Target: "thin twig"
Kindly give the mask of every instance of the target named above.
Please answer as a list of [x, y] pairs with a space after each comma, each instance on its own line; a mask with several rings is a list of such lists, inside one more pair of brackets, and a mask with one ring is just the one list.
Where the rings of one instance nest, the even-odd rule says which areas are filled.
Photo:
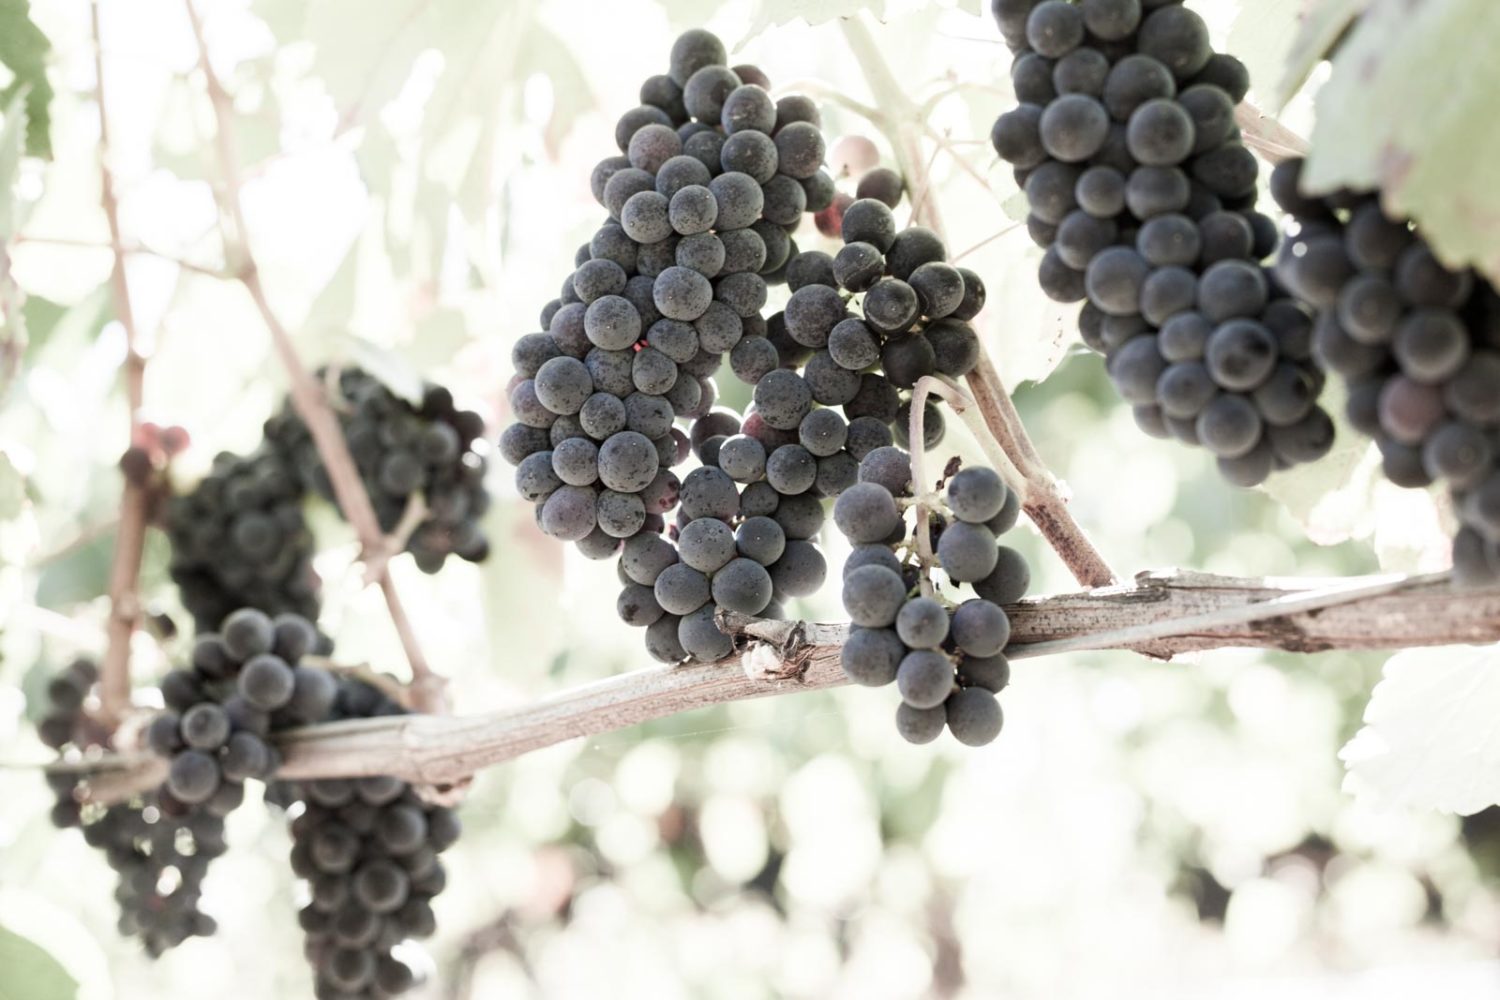
[[[1387, 649], [1500, 641], [1500, 588], [1457, 592], [1439, 577], [1328, 580], [1244, 579], [1189, 573], [1142, 574], [1133, 584], [1028, 600], [1006, 607], [1013, 626], [1011, 656], [1031, 659], [1066, 648], [1123, 648], [1162, 660], [1183, 652], [1223, 648], [1264, 648], [1306, 653], [1330, 650]], [[719, 625], [747, 645], [742, 655], [719, 663], [653, 667], [575, 687], [521, 707], [469, 716], [407, 716], [338, 722], [286, 732], [278, 738], [286, 760], [279, 776], [296, 779], [388, 774], [413, 782], [448, 786], [482, 769], [567, 740], [606, 733], [690, 710], [750, 698], [846, 685], [839, 656], [849, 631], [845, 625], [763, 620], [721, 611]], [[90, 778], [90, 796], [108, 802], [150, 787], [161, 779], [161, 763], [148, 755], [106, 755], [91, 768], [67, 764], [67, 771], [102, 771], [103, 778]]]
[[[216, 119], [216, 131], [225, 184], [223, 203], [231, 232], [225, 235], [225, 256], [243, 284], [271, 334], [273, 345], [289, 377], [292, 405], [308, 429], [329, 478], [340, 510], [353, 528], [360, 543], [362, 559], [379, 559], [387, 544], [374, 509], [338, 423], [321, 388], [298, 356], [290, 333], [270, 305], [250, 247], [242, 203], [239, 164], [234, 142], [233, 102], [211, 65], [203, 25], [192, 0], [184, 0], [199, 52], [199, 63]], [[415, 704], [428, 712], [440, 709], [445, 681], [432, 673], [403, 609], [395, 586], [385, 566], [378, 579], [410, 666]]]
[[[108, 582], [110, 610], [106, 631], [107, 644], [100, 670], [101, 723], [112, 728], [124, 716], [130, 705], [130, 645], [141, 612], [138, 585], [143, 556], [149, 501], [147, 488], [126, 478], [122, 489], [116, 538]], [[93, 37], [100, 136], [98, 146], [100, 162], [102, 207], [108, 223], [113, 261], [110, 282], [115, 314], [125, 334], [126, 354], [123, 364], [131, 444], [135, 443], [140, 429], [146, 359], [139, 349], [139, 339], [127, 276], [114, 178], [110, 162], [110, 138], [98, 0], [90, 4], [91, 29]]]
[[[126, 244], [118, 248], [120, 252], [128, 256], [139, 255], [152, 257], [192, 272], [224, 280], [232, 280], [238, 276], [224, 268], [198, 263], [140, 244]], [[14, 238], [14, 245], [31, 245], [94, 250], [115, 250], [110, 244], [64, 237], [21, 234]]]
[[1290, 158], [1306, 156], [1310, 149], [1308, 141], [1250, 103], [1243, 102], [1235, 108], [1235, 120], [1240, 129], [1243, 143], [1269, 162], [1276, 164]]
[[[1049, 469], [1040, 459], [993, 364], [981, 342], [979, 362], [966, 378], [986, 427], [1026, 480], [1023, 509], [1079, 582], [1086, 586], [1106, 586], [1117, 578], [1070, 512]], [[884, 126], [910, 190], [925, 189], [928, 183], [921, 150], [921, 137], [926, 124], [920, 121], [913, 103], [896, 81], [865, 24], [856, 16], [841, 21], [847, 41], [889, 123]], [[913, 221], [926, 226], [943, 238], [946, 233], [933, 198], [914, 206]]]

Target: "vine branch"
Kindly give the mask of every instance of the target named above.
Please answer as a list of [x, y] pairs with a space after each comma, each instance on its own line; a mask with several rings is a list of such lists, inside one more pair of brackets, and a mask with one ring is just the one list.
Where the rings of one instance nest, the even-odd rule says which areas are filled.
[[[1056, 480], [1038, 454], [991, 359], [981, 341], [978, 363], [966, 378], [985, 427], [1022, 477], [1020, 493], [1024, 512], [1083, 586], [1107, 586], [1116, 582], [1116, 576], [1071, 513]], [[910, 191], [927, 190], [931, 182], [921, 147], [924, 129], [917, 107], [897, 82], [867, 27], [856, 16], [842, 19], [841, 26], [882, 113], [875, 122], [888, 136]], [[924, 197], [919, 205], [914, 202], [913, 220], [933, 230], [946, 242], [946, 233], [934, 198]]]
[[[139, 581], [149, 509], [148, 486], [125, 477], [120, 501], [118, 522], [107, 588], [111, 605], [106, 630], [106, 648], [100, 671], [100, 722], [112, 730], [130, 708], [130, 645], [140, 616]], [[123, 364], [131, 446], [136, 442], [141, 427], [146, 359], [139, 349], [138, 333], [125, 266], [126, 258], [119, 219], [118, 202], [110, 160], [110, 136], [98, 0], [92, 0], [90, 13], [96, 82], [96, 98], [100, 131], [98, 144], [102, 207], [108, 224], [113, 262], [110, 281], [114, 312], [125, 334], [126, 354]]]
[[216, 136], [224, 177], [221, 217], [229, 224], [225, 239], [225, 258], [248, 293], [272, 337], [274, 348], [289, 377], [292, 405], [308, 429], [331, 482], [339, 508], [354, 529], [361, 548], [361, 556], [374, 571], [410, 667], [413, 705], [426, 712], [442, 708], [446, 681], [431, 670], [405, 612], [388, 566], [389, 547], [342, 431], [322, 389], [300, 359], [291, 336], [269, 302], [251, 250], [241, 197], [241, 178], [233, 131], [233, 102], [211, 64], [202, 21], [192, 0], [184, 0], [198, 49], [199, 63], [216, 120]]
[[[1142, 574], [1131, 584], [1026, 600], [1007, 608], [1013, 627], [1010, 657], [1024, 659], [1082, 650], [1122, 649], [1165, 661], [1180, 653], [1222, 648], [1267, 648], [1301, 653], [1500, 642], [1500, 588], [1455, 592], [1442, 577], [1372, 577], [1348, 579], [1248, 579], [1181, 571]], [[456, 783], [485, 768], [573, 738], [600, 735], [685, 711], [751, 698], [846, 685], [839, 660], [847, 625], [765, 620], [721, 611], [720, 626], [736, 636], [741, 655], [719, 663], [659, 666], [595, 681], [516, 708], [467, 716], [408, 716], [346, 721], [288, 731], [279, 740], [286, 761], [278, 775], [292, 779], [388, 774], [413, 782], [440, 785]], [[54, 765], [49, 769], [90, 773], [91, 796], [109, 802], [153, 786], [162, 779], [162, 762], [147, 755], [116, 755], [93, 761]]]

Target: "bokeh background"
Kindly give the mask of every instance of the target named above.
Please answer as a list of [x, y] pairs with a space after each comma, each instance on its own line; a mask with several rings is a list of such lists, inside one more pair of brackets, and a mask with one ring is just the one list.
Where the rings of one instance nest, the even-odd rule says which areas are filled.
[[[532, 754], [476, 778], [431, 947], [426, 998], [1153, 998], [1493, 996], [1500, 992], [1500, 819], [1384, 809], [1344, 793], [1339, 748], [1354, 735], [1383, 656], [1219, 652], [1159, 665], [1125, 654], [1075, 655], [1018, 664], [1001, 739], [983, 750], [899, 742], [890, 691], [843, 690], [723, 706]], [[619, 0], [390, 0], [201, 0], [211, 59], [233, 93], [251, 239], [272, 298], [309, 361], [349, 359], [442, 382], [502, 427], [510, 343], [533, 328], [599, 217], [587, 180], [642, 79], [662, 70], [677, 30], [707, 25], [786, 90], [823, 98], [826, 134], [884, 137], [845, 102], [870, 100], [835, 14], [862, 16], [904, 87], [929, 109], [932, 186], [956, 253], [990, 283], [982, 331], [1042, 452], [1072, 491], [1077, 516], [1118, 569], [1182, 566], [1240, 575], [1337, 575], [1443, 565], [1441, 518], [1430, 498], [1380, 486], [1366, 448], [1351, 443], [1317, 471], [1249, 493], [1223, 485], [1206, 454], [1140, 435], [1065, 313], [1040, 296], [1017, 189], [986, 143], [990, 120], [1011, 104], [1007, 53], [977, 2]], [[126, 343], [110, 307], [90, 5], [80, 0], [35, 0], [30, 14], [46, 38], [52, 159], [24, 158], [13, 171], [3, 281], [5, 366], [0, 402], [0, 997], [289, 997], [307, 993], [283, 820], [252, 801], [230, 818], [231, 852], [208, 877], [206, 905], [222, 928], [151, 963], [114, 933], [113, 874], [76, 834], [53, 831], [33, 731], [47, 672], [103, 645], [104, 593], [128, 422], [118, 374]], [[121, 219], [145, 349], [147, 417], [192, 433], [171, 475], [188, 486], [220, 450], [250, 450], [286, 386], [244, 290], [209, 273], [224, 266], [214, 199], [222, 176], [186, 9], [176, 0], [100, 0], [100, 29]], [[648, 663], [638, 635], [614, 619], [615, 572], [541, 536], [496, 459], [490, 561], [423, 576], [403, 557], [393, 566], [428, 657], [449, 676], [458, 712], [502, 707]], [[404, 661], [377, 594], [361, 591], [350, 532], [329, 508], [314, 508], [325, 614], [340, 659], [401, 673]], [[1194, 3], [1267, 93], [1294, 34], [1300, 0], [1200, 0]], [[142, 584], [151, 611], [189, 628], [166, 574], [165, 538], [151, 535]], [[156, 629], [136, 636], [135, 675], [145, 685], [185, 652], [186, 639]], [[1036, 594], [1074, 589], [1064, 569], [1024, 526]], [[791, 611], [822, 621], [841, 617], [832, 587]], [[44, 948], [65, 972], [33, 971], [23, 939]], [[1304, 94], [1283, 118], [1305, 134], [1312, 106]], [[745, 389], [721, 378], [723, 400], [743, 405]], [[832, 531], [823, 540], [834, 567], [843, 555]], [[956, 426], [943, 448], [970, 450]], [[798, 242], [822, 246], [810, 223]]]

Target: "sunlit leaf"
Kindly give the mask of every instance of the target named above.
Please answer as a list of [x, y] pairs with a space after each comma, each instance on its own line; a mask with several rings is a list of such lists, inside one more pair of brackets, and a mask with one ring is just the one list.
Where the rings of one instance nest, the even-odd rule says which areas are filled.
[[0, 99], [8, 102], [17, 95], [24, 98], [27, 124], [25, 149], [29, 155], [47, 157], [51, 156], [50, 123], [50, 107], [53, 91], [46, 73], [46, 62], [51, 49], [50, 42], [31, 20], [29, 0], [0, 0], [0, 62], [10, 69], [15, 78], [0, 94]]
[[91, 600], [106, 592], [115, 541], [116, 532], [111, 529], [49, 562], [38, 575], [35, 600], [39, 607], [56, 611], [64, 611], [79, 603]]
[[0, 240], [14, 235], [20, 228], [22, 223], [22, 206], [16, 195], [15, 185], [19, 172], [21, 159], [25, 149], [27, 129], [27, 118], [24, 92], [17, 92], [6, 104], [4, 110], [4, 127], [0, 131]]
[[78, 983], [52, 955], [33, 942], [4, 928], [0, 927], [0, 990], [0, 1000], [70, 1000], [77, 995]]
[[12, 519], [20, 513], [24, 506], [26, 495], [24, 478], [4, 452], [0, 450], [0, 521]]
[[1468, 815], [1500, 802], [1500, 741], [1494, 738], [1496, 717], [1500, 715], [1500, 648], [1457, 646], [1403, 651], [1390, 658], [1365, 710], [1364, 726], [1339, 754], [1348, 767], [1345, 789], [1388, 805], [1435, 809]]
[[1489, 0], [1436, 0], [1416, 5], [1393, 0], [1371, 4], [1335, 53], [1333, 75], [1317, 96], [1317, 121], [1304, 182], [1311, 193], [1343, 188], [1380, 189], [1388, 213], [1417, 220], [1436, 253], [1449, 265], [1473, 265], [1500, 279], [1500, 130], [1483, 127], [1494, 115], [1494, 95], [1500, 92], [1500, 64], [1489, 47], [1473, 40], [1500, 37], [1500, 6]]
[[799, 19], [811, 25], [817, 25], [839, 18], [850, 17], [867, 10], [877, 19], [885, 17], [886, 7], [885, 0], [758, 0], [752, 19], [751, 26], [741, 44], [752, 39], [769, 28], [788, 23]]
[[[1303, 4], [1305, 10], [1285, 62], [1283, 74], [1274, 92], [1275, 107], [1284, 107], [1305, 83], [1316, 66], [1328, 57], [1329, 51], [1353, 21], [1373, 0], [1312, 0], [1311, 4]], [[1258, 4], [1248, 2], [1241, 19], [1258, 17]]]

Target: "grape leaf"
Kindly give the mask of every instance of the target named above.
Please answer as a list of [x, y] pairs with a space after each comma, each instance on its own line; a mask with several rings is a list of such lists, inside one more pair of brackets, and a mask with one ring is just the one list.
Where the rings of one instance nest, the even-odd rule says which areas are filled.
[[27, 117], [24, 104], [26, 94], [18, 91], [6, 104], [4, 110], [4, 127], [0, 131], [0, 239], [7, 239], [21, 228], [24, 207], [16, 195], [15, 186], [25, 145], [25, 138], [27, 131]]
[[24, 98], [26, 110], [26, 152], [32, 156], [51, 157], [50, 107], [53, 91], [46, 74], [46, 60], [51, 48], [49, 40], [30, 19], [29, 0], [0, 0], [0, 62], [10, 69], [15, 78], [8, 87], [0, 91], [0, 100], [8, 102], [17, 95]]
[[738, 47], [768, 29], [800, 19], [811, 25], [818, 25], [838, 18], [851, 17], [867, 9], [876, 19], [884, 19], [886, 11], [885, 0], [759, 0], [755, 8], [750, 28]]
[[1244, 0], [1231, 24], [1225, 48], [1246, 64], [1252, 81], [1270, 81], [1284, 64], [1288, 54], [1298, 37], [1298, 13], [1305, 5], [1305, 0]]
[[[1302, 87], [1317, 65], [1327, 57], [1330, 50], [1350, 24], [1368, 7], [1372, 0], [1318, 0], [1303, 13], [1296, 37], [1287, 55], [1282, 76], [1274, 93], [1274, 106], [1282, 109]], [[1248, 4], [1244, 16], [1251, 16], [1252, 7]]]
[[1333, 74], [1316, 97], [1317, 117], [1304, 183], [1310, 194], [1343, 188], [1380, 189], [1387, 212], [1417, 221], [1438, 256], [1452, 267], [1471, 265], [1500, 280], [1500, 130], [1482, 127], [1493, 115], [1494, 94], [1500, 93], [1500, 60], [1494, 59], [1491, 40], [1500, 36], [1500, 5], [1490, 0], [1437, 0], [1417, 5], [1388, 0], [1370, 5], [1335, 53]]
[[0, 969], [5, 971], [0, 977], [0, 1000], [70, 1000], [78, 994], [78, 983], [52, 955], [30, 940], [0, 926]]
[[1390, 805], [1472, 814], [1500, 801], [1500, 740], [1495, 721], [1500, 715], [1500, 646], [1455, 646], [1401, 651], [1390, 658], [1366, 708], [1363, 727], [1339, 753], [1347, 768], [1345, 791]]
[[25, 482], [24, 478], [4, 452], [0, 452], [0, 521], [8, 521], [18, 516], [24, 507], [26, 497]]

